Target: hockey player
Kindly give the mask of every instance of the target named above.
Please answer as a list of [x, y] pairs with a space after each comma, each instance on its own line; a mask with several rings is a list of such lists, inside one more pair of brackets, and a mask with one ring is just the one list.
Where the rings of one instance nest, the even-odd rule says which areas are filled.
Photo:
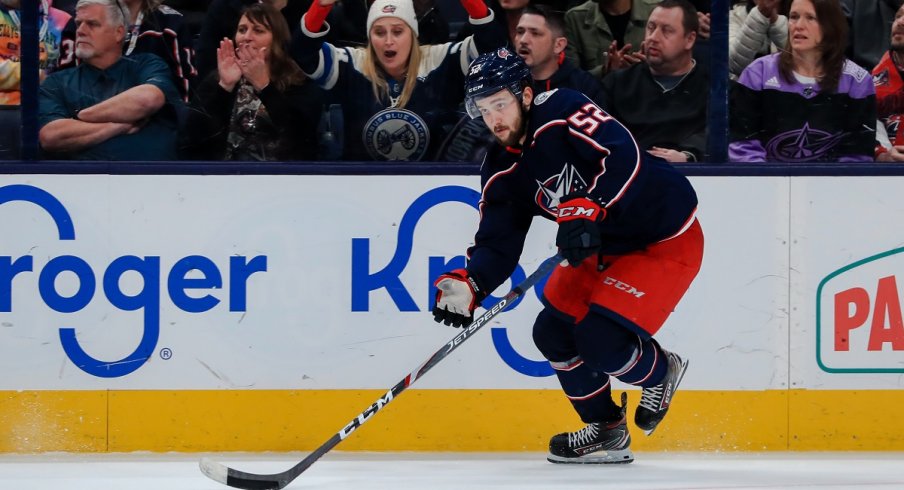
[[653, 338], [688, 288], [701, 266], [704, 238], [696, 216], [697, 197], [688, 180], [665, 161], [642, 152], [628, 130], [578, 91], [560, 89], [534, 94], [529, 69], [519, 56], [503, 48], [483, 55], [471, 64], [465, 84], [465, 104], [470, 116], [481, 117], [498, 141], [483, 162], [479, 225], [466, 268], [444, 273], [436, 280], [435, 320], [459, 327], [471, 323], [475, 307], [510, 275], [517, 263], [533, 216], [558, 221], [556, 244], [567, 262], [553, 272], [542, 296], [544, 306], [533, 326], [534, 342], [552, 366], [565, 393], [586, 426], [575, 432], [557, 434], [550, 439], [548, 460], [557, 463], [628, 463], [633, 461], [626, 419], [626, 396], [623, 392], [620, 407], [611, 398], [610, 377], [642, 388], [641, 401], [634, 415], [636, 425], [650, 435], [662, 420], [687, 367], [687, 361], [661, 347]]

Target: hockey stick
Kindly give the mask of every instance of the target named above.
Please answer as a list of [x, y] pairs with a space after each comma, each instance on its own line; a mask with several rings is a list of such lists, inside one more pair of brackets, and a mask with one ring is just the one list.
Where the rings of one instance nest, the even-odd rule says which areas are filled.
[[551, 272], [553, 268], [564, 259], [558, 254], [545, 260], [535, 271], [513, 289], [497, 303], [476, 319], [431, 356], [428, 360], [408, 375], [341, 429], [328, 440], [293, 467], [281, 473], [269, 474], [261, 474], [249, 473], [233, 469], [207, 458], [200, 460], [200, 469], [209, 478], [232, 487], [244, 489], [282, 489], [364, 423], [416, 381], [509, 305]]

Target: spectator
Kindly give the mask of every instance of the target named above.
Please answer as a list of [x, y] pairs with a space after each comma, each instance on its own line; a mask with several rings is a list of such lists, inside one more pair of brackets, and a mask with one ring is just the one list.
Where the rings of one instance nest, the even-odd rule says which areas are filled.
[[531, 72], [534, 93], [538, 94], [557, 88], [570, 88], [581, 92], [598, 104], [603, 99], [602, 86], [599, 80], [588, 73], [575, 67], [563, 54], [568, 42], [564, 34], [564, 22], [563, 15], [543, 5], [528, 5], [523, 12], [517, 26], [516, 41], [517, 52], [525, 61]]
[[904, 10], [903, 6], [898, 9], [891, 29], [890, 40], [890, 48], [884, 55], [872, 73], [876, 91], [877, 113], [879, 121], [877, 125], [877, 131], [876, 160], [884, 162], [904, 162], [904, 75]]
[[847, 37], [847, 24], [837, 0], [793, 0], [789, 16], [789, 49], [754, 60], [742, 73], [738, 81], [732, 84], [729, 156], [733, 162], [839, 162], [872, 161], [874, 157], [876, 118], [875, 90], [869, 73], [844, 57], [844, 49]]
[[76, 26], [75, 55], [82, 61], [77, 67], [53, 73], [46, 78], [39, 90], [39, 139], [43, 149], [64, 158], [94, 160], [167, 160], [176, 158], [176, 109], [182, 103], [167, 66], [158, 56], [143, 53], [123, 58], [122, 45], [126, 31], [127, 7], [117, 6], [114, 0], [80, 0], [76, 7]]
[[234, 40], [223, 39], [217, 52], [218, 69], [204, 80], [199, 90], [200, 107], [190, 114], [187, 132], [191, 141], [208, 150], [203, 156], [207, 159], [242, 160], [313, 160], [317, 158], [317, 125], [322, 107], [322, 92], [315, 84], [305, 82], [305, 76], [286, 52], [290, 38], [289, 28], [282, 14], [267, 4], [253, 4], [246, 7], [237, 27]]
[[787, 17], [779, 13], [783, 0], [740, 0], [731, 10], [729, 21], [729, 71], [732, 78], [736, 79], [741, 73], [755, 58], [784, 49], [787, 44], [788, 34], [788, 24]]
[[698, 20], [695, 8], [686, 0], [664, 0], [654, 8], [648, 19], [644, 42], [645, 61], [607, 75], [603, 81], [604, 100], [601, 107], [625, 125], [633, 134], [642, 149], [673, 163], [703, 161], [706, 142], [706, 122], [709, 93], [709, 73], [706, 64], [697, 64], [692, 55], [697, 36]]
[[[20, 40], [21, 34], [20, 10], [21, 0], [0, 0], [0, 105], [20, 105]], [[70, 15], [60, 10], [53, 8], [50, 0], [41, 0], [39, 7], [39, 60], [40, 76], [42, 80], [59, 65], [60, 57], [61, 35], [63, 28], [70, 19]]]
[[606, 73], [642, 62], [641, 46], [644, 36], [647, 19], [659, 0], [587, 0], [586, 2], [569, 10], [565, 15], [567, 45], [566, 56], [580, 68], [601, 79]]
[[[193, 65], [194, 59], [193, 41], [187, 25], [183, 21], [182, 13], [162, 4], [162, 0], [118, 0], [119, 4], [127, 8], [130, 16], [122, 53], [127, 56], [139, 53], [150, 53], [158, 56], [169, 65], [172, 78], [184, 101], [189, 102], [190, 93], [196, 81], [197, 71]], [[72, 56], [75, 35], [74, 23], [70, 23], [65, 34], [64, 44], [68, 53], [61, 67], [66, 68], [73, 66], [77, 63], [77, 57]]]
[[195, 46], [197, 60], [195, 64], [198, 74], [199, 80], [205, 80], [209, 74], [217, 69], [217, 58], [216, 53], [222, 40], [233, 36], [244, 8], [250, 5], [263, 2], [281, 11], [290, 27], [290, 31], [296, 27], [304, 11], [303, 2], [299, 0], [287, 1], [289, 0], [211, 0]]
[[904, 0], [841, 0], [841, 6], [847, 17], [849, 28], [849, 38], [846, 53], [847, 57], [865, 69], [870, 70], [877, 65], [887, 48], [891, 25], [895, 18], [897, 10], [904, 4]]
[[292, 55], [304, 71], [342, 105], [344, 124], [344, 160], [419, 160], [434, 154], [442, 141], [442, 127], [452, 115], [457, 122], [459, 116], [457, 111], [462, 102], [464, 73], [468, 65], [479, 53], [504, 44], [503, 35], [493, 22], [493, 12], [480, 0], [462, 0], [476, 33], [462, 42], [421, 47], [417, 41], [418, 28], [411, 0], [376, 0], [370, 9], [367, 20], [368, 44], [367, 48], [338, 48], [321, 40], [329, 31], [329, 24], [324, 28], [324, 20], [335, 0], [314, 0], [302, 20], [301, 30], [293, 35]]

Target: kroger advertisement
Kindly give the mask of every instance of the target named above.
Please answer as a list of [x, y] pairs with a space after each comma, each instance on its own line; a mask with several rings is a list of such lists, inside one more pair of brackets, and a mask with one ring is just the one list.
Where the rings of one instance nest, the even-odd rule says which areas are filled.
[[[46, 176], [0, 177], [0, 349], [0, 390], [168, 389], [384, 389], [396, 383], [455, 335], [455, 329], [432, 322], [432, 280], [441, 272], [464, 265], [464, 252], [476, 231], [479, 178], [471, 176]], [[702, 273], [659, 335], [663, 344], [687, 356], [692, 364], [682, 387], [701, 390], [827, 389], [900, 387], [904, 341], [898, 273], [904, 266], [904, 233], [893, 225], [904, 209], [898, 178], [697, 177], [692, 180], [700, 196], [700, 218], [707, 240]], [[554, 388], [558, 383], [532, 343], [530, 333], [540, 284], [417, 382], [417, 388]], [[554, 224], [537, 218], [514, 281], [518, 282], [554, 251]], [[499, 298], [513, 285], [509, 282], [494, 294]]]

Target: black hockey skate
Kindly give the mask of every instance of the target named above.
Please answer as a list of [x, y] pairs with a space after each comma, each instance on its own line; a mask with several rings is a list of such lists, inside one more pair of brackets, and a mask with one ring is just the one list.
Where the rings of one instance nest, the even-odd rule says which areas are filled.
[[635, 459], [629, 447], [631, 441], [625, 418], [627, 399], [627, 394], [622, 392], [622, 403], [618, 418], [612, 421], [592, 423], [577, 432], [563, 433], [553, 436], [550, 441], [547, 460], [553, 463], [568, 464], [619, 464], [630, 463]]
[[671, 401], [683, 377], [688, 365], [688, 361], [684, 360], [676, 354], [663, 350], [668, 359], [668, 367], [666, 375], [660, 384], [647, 388], [643, 388], [640, 402], [635, 414], [635, 424], [648, 435], [652, 434], [655, 429], [665, 416]]

